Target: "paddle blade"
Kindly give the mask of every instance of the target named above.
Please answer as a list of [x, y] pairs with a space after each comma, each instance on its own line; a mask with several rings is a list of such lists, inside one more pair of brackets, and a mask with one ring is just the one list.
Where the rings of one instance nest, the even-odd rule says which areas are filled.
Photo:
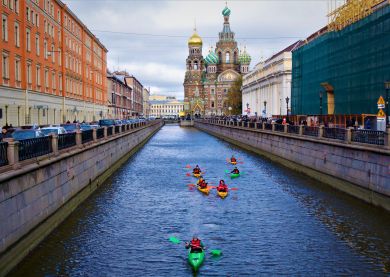
[[195, 187], [195, 185], [193, 184], [188, 184], [189, 187]]
[[186, 168], [191, 168], [191, 166], [190, 165], [186, 165]]
[[191, 174], [190, 173], [186, 173], [186, 176], [191, 176]]
[[222, 255], [222, 251], [221, 250], [213, 249], [215, 250], [211, 250], [210, 254], [214, 256], [218, 256]]
[[175, 244], [180, 244], [181, 242], [178, 238], [174, 237], [170, 237], [169, 240], [171, 242]]
[[225, 173], [228, 174], [231, 172], [229, 170], [225, 170]]
[[229, 190], [236, 191], [239, 189], [237, 188], [229, 188]]

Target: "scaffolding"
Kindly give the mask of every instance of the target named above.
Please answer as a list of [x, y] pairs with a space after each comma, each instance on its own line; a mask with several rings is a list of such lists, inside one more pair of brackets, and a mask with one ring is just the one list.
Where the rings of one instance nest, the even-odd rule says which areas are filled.
[[328, 31], [337, 31], [341, 30], [350, 25], [366, 17], [374, 12], [378, 6], [387, 2], [390, 2], [389, 0], [341, 0], [330, 0], [328, 3], [328, 8], [329, 12], [328, 17]]

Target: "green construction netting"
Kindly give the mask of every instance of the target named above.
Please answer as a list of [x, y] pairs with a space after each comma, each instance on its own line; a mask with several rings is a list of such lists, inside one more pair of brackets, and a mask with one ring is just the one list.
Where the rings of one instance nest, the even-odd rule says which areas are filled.
[[[325, 90], [321, 83], [328, 83], [333, 87], [335, 108], [333, 114], [374, 114], [378, 113], [377, 102], [380, 95], [386, 96], [384, 81], [390, 81], [390, 5], [386, 5], [367, 17], [347, 27], [340, 31], [327, 33], [321, 36], [293, 52], [292, 91], [292, 113], [297, 115], [320, 114], [320, 100], [319, 93]], [[327, 92], [323, 95], [323, 114], [328, 114]]]

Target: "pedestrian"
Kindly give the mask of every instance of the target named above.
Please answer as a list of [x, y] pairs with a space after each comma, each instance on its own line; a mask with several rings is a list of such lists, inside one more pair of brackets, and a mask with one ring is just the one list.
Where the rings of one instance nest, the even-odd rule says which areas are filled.
[[371, 129], [371, 123], [369, 118], [368, 117], [365, 123], [365, 128], [369, 130]]
[[1, 141], [5, 138], [7, 137], [7, 130], [6, 126], [3, 126], [1, 132], [0, 137], [0, 141]]

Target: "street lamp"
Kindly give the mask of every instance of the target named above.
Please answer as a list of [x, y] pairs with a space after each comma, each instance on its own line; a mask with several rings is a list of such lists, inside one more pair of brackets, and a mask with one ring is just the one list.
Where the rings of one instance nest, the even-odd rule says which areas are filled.
[[386, 95], [385, 105], [386, 111], [386, 126], [390, 125], [389, 119], [390, 115], [389, 112], [390, 114], [389, 110], [390, 112], [389, 105], [389, 97], [390, 85], [390, 81], [386, 81], [385, 83]]
[[285, 97], [286, 103], [287, 107], [286, 105], [287, 113], [287, 120], [288, 118], [288, 110], [289, 112], [288, 106], [290, 98], [288, 97], [286, 97], [286, 99]]
[[262, 102], [264, 103], [264, 116], [265, 118], [267, 114], [266, 110], [266, 107], [267, 101]]
[[321, 125], [322, 119], [322, 104], [323, 94], [321, 90], [319, 94], [320, 102], [320, 118], [319, 122]]
[[232, 107], [230, 106], [228, 107], [229, 113], [229, 115], [231, 115]]

